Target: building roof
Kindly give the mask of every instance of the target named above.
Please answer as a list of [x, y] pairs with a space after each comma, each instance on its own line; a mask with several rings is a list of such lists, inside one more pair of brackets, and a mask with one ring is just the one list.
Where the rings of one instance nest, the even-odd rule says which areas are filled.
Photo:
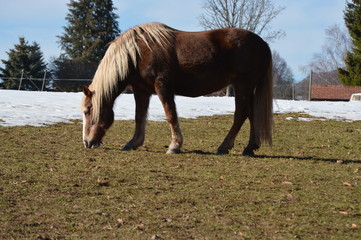
[[319, 100], [340, 101], [349, 101], [352, 94], [357, 93], [361, 93], [361, 87], [351, 87], [347, 86], [331, 85], [324, 85], [314, 84], [316, 85], [312, 85], [311, 94], [311, 100]]

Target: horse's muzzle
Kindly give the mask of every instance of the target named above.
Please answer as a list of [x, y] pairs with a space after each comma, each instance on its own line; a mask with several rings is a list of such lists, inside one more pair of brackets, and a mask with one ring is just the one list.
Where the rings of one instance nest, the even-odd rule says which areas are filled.
[[91, 140], [91, 141], [84, 140], [84, 144], [85, 148], [95, 148], [99, 147], [101, 143], [100, 142]]

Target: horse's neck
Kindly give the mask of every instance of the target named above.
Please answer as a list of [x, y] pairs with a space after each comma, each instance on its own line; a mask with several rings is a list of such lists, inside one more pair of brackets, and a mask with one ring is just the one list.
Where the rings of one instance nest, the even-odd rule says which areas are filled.
[[115, 100], [119, 97], [119, 95], [123, 93], [124, 89], [125, 90], [129, 83], [128, 83], [127, 79], [123, 79], [125, 80], [118, 80], [117, 88], [115, 89], [117, 89], [113, 94], [113, 96], [108, 100], [112, 103], [110, 104], [114, 104]]

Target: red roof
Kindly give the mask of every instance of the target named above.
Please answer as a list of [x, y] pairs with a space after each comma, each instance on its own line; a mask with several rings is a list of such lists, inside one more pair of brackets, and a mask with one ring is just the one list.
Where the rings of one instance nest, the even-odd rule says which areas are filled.
[[320, 100], [341, 101], [346, 101], [350, 100], [351, 95], [355, 93], [361, 93], [361, 88], [360, 86], [356, 87], [352, 87], [335, 85], [312, 85], [311, 94], [311, 100]]

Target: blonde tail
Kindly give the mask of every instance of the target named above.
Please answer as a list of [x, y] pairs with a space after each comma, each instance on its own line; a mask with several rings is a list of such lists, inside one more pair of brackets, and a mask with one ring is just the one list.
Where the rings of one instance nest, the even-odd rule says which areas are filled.
[[254, 100], [254, 116], [255, 130], [256, 134], [259, 138], [261, 144], [265, 144], [271, 146], [272, 146], [273, 121], [273, 80], [272, 61], [271, 57], [268, 68], [265, 75], [260, 83], [256, 88]]

